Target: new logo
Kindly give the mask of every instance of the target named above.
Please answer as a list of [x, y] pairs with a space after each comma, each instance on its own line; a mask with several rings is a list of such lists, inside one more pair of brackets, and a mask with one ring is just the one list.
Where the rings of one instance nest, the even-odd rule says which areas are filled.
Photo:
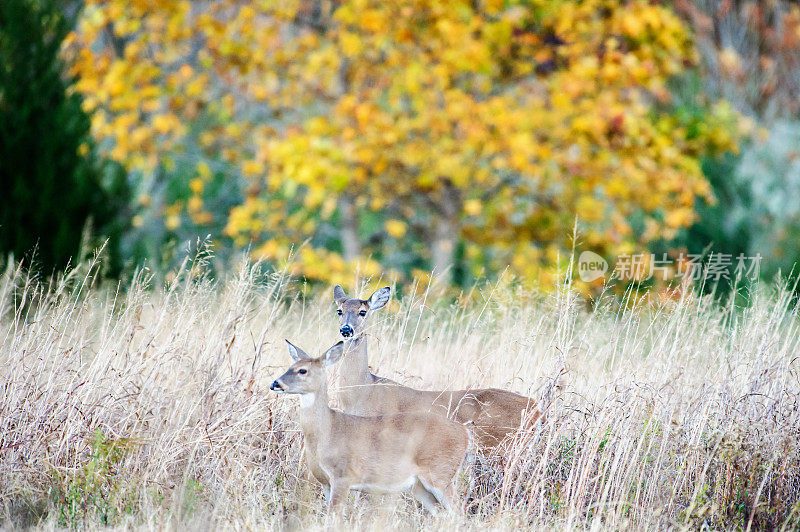
[[597, 279], [605, 276], [605, 274], [608, 270], [609, 266], [606, 260], [598, 254], [591, 251], [584, 251], [579, 255], [578, 266], [578, 271], [580, 279], [585, 282], [591, 282]]

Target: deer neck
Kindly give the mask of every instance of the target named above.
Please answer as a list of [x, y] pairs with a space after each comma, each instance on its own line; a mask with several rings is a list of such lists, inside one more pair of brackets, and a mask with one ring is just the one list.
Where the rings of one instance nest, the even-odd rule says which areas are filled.
[[369, 369], [368, 360], [367, 339], [363, 334], [353, 339], [345, 340], [344, 348], [345, 352], [340, 363], [339, 376], [339, 387], [343, 387], [373, 384], [373, 378]]
[[313, 393], [302, 394], [300, 397], [300, 404], [298, 410], [298, 417], [303, 434], [309, 439], [314, 440], [318, 440], [324, 436], [324, 434], [330, 431], [332, 415], [332, 411], [329, 406], [326, 386]]

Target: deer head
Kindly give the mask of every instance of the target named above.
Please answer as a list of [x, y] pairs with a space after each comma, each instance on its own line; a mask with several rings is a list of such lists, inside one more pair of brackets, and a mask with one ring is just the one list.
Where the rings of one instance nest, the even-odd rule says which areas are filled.
[[301, 394], [316, 394], [325, 389], [327, 384], [325, 368], [337, 362], [341, 357], [343, 350], [343, 341], [339, 342], [330, 348], [321, 356], [317, 358], [310, 357], [305, 351], [286, 340], [290, 354], [295, 361], [284, 374], [271, 384], [270, 389], [278, 393]]
[[355, 298], [349, 299], [340, 285], [336, 285], [334, 289], [334, 300], [337, 306], [337, 311], [339, 318], [340, 334], [345, 338], [354, 338], [360, 335], [364, 330], [366, 321], [371, 311], [377, 310], [385, 306], [390, 297], [391, 289], [387, 287], [380, 288], [371, 295], [369, 299], [365, 300]]

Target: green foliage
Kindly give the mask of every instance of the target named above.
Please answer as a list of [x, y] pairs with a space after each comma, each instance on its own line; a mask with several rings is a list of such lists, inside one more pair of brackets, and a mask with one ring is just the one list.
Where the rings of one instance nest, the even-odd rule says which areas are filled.
[[[731, 255], [734, 259], [741, 254], [749, 256], [752, 238], [749, 220], [734, 219], [731, 215], [736, 206], [745, 205], [751, 202], [749, 191], [735, 177], [741, 157], [733, 154], [727, 154], [723, 156], [704, 160], [702, 166], [704, 174], [712, 187], [714, 196], [713, 200], [699, 200], [695, 206], [698, 221], [679, 233], [678, 237], [669, 242], [662, 242], [652, 248], [657, 253], [678, 249], [692, 255], [702, 255], [700, 262], [704, 264], [708, 261], [710, 253]], [[705, 290], [715, 290], [722, 294], [726, 294], [731, 285], [728, 281], [716, 286], [707, 286]], [[740, 279], [740, 284], [746, 281]]]
[[748, 227], [750, 235], [749, 252], [764, 255], [763, 274], [768, 277], [777, 274], [779, 270], [784, 274], [796, 269], [800, 258], [800, 122], [783, 121], [776, 124], [772, 127], [768, 138], [761, 142], [754, 143], [743, 152], [742, 159], [734, 178], [736, 185], [746, 192], [730, 208], [727, 223], [733, 227]]
[[71, 23], [68, 12], [75, 11], [76, 4], [45, 0], [3, 0], [0, 4], [0, 192], [0, 253], [13, 253], [17, 258], [32, 257], [46, 271], [62, 267], [80, 253], [82, 234], [93, 227], [111, 239], [109, 264], [119, 267], [116, 244], [123, 227], [119, 214], [127, 200], [126, 177], [119, 166], [102, 163], [93, 156], [92, 140], [89, 134], [90, 120], [81, 107], [81, 97], [70, 90], [70, 81], [64, 77], [65, 66], [59, 57], [61, 44], [70, 31]]
[[[232, 248], [223, 244], [219, 239], [227, 220], [228, 211], [241, 200], [241, 183], [232, 172], [231, 166], [220, 160], [205, 160], [192, 142], [187, 142], [182, 152], [170, 158], [168, 163], [159, 168], [151, 178], [146, 178], [141, 172], [134, 170], [130, 173], [138, 199], [132, 207], [132, 227], [124, 234], [120, 247], [126, 260], [135, 265], [145, 264], [159, 274], [179, 266], [189, 249], [195, 248], [199, 241], [207, 242], [220, 264], [225, 264], [232, 255]], [[199, 167], [204, 178], [197, 177]]]
[[91, 521], [97, 520], [104, 525], [113, 524], [122, 513], [131, 513], [135, 500], [132, 493], [125, 490], [117, 471], [131, 445], [130, 440], [109, 438], [98, 428], [93, 435], [90, 456], [77, 473], [64, 476], [56, 472], [54, 482], [55, 486], [50, 495], [56, 507], [59, 525], [73, 528], [85, 522], [87, 518]]
[[703, 170], [714, 191], [715, 202], [701, 201], [696, 206], [698, 221], [685, 231], [671, 245], [687, 249], [688, 253], [701, 254], [711, 252], [750, 257], [761, 256], [760, 275], [770, 279], [779, 273], [783, 275], [796, 274], [800, 258], [800, 157], [800, 123], [785, 121], [773, 126], [769, 136], [761, 141], [756, 141], [745, 147], [741, 155], [736, 156], [729, 154], [723, 157], [703, 161]]
[[202, 484], [198, 481], [194, 479], [189, 479], [184, 486], [183, 493], [183, 507], [182, 509], [185, 517], [193, 515], [202, 501], [201, 496], [202, 496], [203, 488]]

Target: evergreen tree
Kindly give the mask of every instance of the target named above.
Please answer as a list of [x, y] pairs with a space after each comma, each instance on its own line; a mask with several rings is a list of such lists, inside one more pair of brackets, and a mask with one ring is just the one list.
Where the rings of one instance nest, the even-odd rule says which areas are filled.
[[110, 251], [113, 266], [119, 266], [116, 242], [122, 229], [117, 207], [126, 203], [127, 188], [122, 170], [101, 163], [93, 155], [92, 139], [89, 134], [90, 120], [81, 107], [81, 97], [70, 90], [71, 81], [65, 73], [65, 66], [59, 55], [61, 43], [70, 31], [72, 20], [66, 13], [72, 6], [57, 0], [1, 0], [0, 5], [0, 254], [31, 258], [46, 273], [63, 267], [79, 253], [84, 230], [93, 227], [97, 234], [111, 239]]

